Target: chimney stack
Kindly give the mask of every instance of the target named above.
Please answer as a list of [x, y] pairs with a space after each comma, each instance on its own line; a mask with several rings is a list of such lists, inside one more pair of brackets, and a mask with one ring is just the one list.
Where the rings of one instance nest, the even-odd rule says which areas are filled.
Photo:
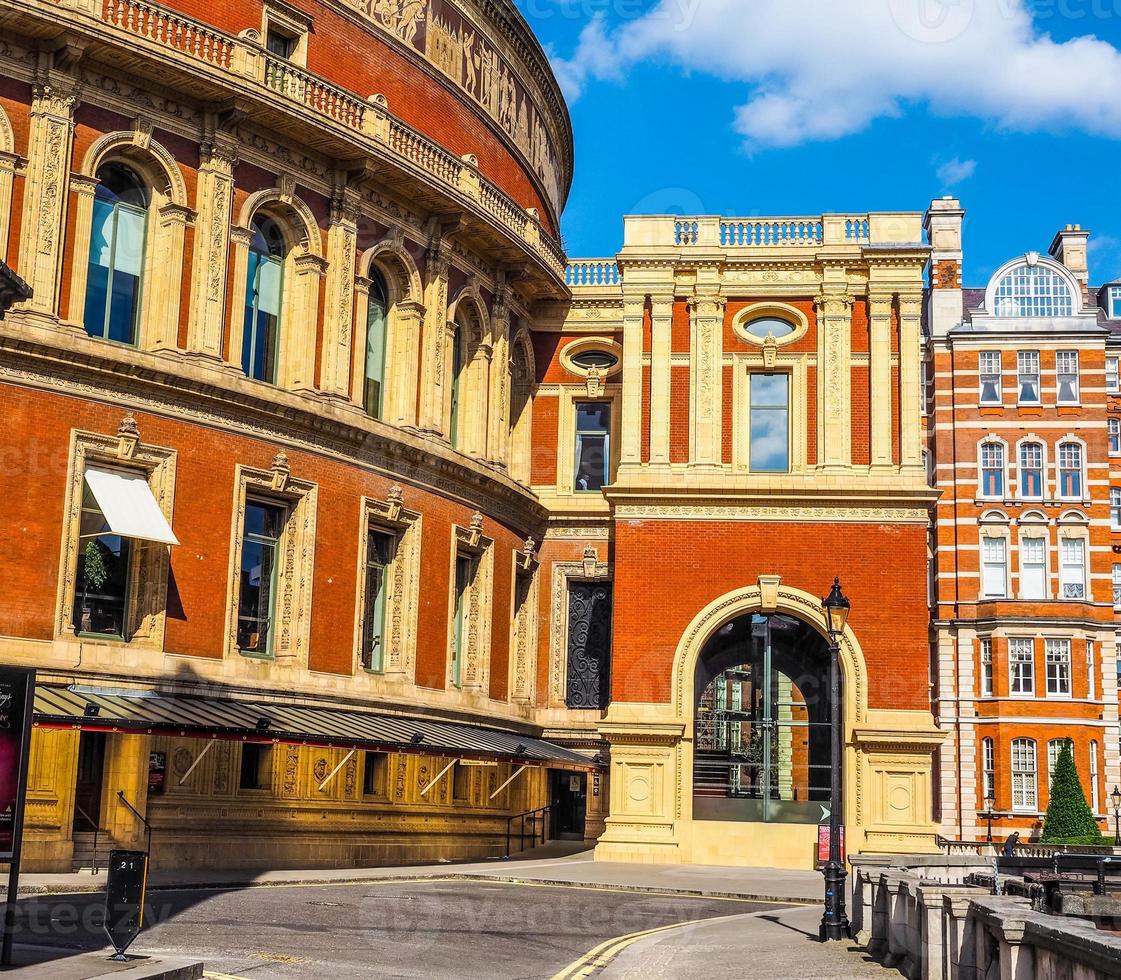
[[1083, 230], [1079, 224], [1068, 224], [1056, 234], [1049, 248], [1050, 255], [1065, 266], [1081, 284], [1084, 305], [1090, 305], [1088, 262], [1087, 253], [1090, 230]]
[[931, 247], [929, 324], [932, 337], [943, 336], [954, 327], [961, 323], [963, 306], [962, 291], [962, 229], [965, 212], [959, 200], [949, 194], [932, 202], [924, 220], [924, 227]]

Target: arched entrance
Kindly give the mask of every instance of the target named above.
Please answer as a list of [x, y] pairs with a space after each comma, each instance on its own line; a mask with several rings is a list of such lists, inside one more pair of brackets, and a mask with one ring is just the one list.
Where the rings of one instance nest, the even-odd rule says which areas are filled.
[[829, 818], [831, 772], [829, 662], [828, 646], [821, 634], [801, 620], [782, 614], [745, 613], [720, 626], [705, 643], [695, 666], [694, 699], [693, 820], [816, 825]]

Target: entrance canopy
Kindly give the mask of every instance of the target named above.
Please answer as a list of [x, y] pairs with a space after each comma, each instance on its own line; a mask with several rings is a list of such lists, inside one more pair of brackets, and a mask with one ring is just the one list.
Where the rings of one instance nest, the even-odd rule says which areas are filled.
[[175, 545], [179, 544], [144, 477], [115, 470], [87, 466], [85, 473], [85, 481], [105, 519], [108, 531], [121, 537]]
[[540, 739], [497, 728], [344, 709], [270, 702], [199, 698], [120, 689], [73, 686], [38, 686], [35, 698], [34, 723], [41, 727], [211, 738], [440, 755], [589, 771], [601, 768], [599, 764], [571, 750]]

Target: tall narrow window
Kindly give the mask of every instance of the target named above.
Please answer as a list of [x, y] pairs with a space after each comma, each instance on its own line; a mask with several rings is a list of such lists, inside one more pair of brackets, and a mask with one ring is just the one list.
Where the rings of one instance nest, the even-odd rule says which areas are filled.
[[456, 324], [451, 343], [452, 350], [451, 355], [452, 360], [451, 369], [451, 387], [449, 395], [450, 406], [448, 438], [450, 445], [456, 448], [459, 444], [459, 420], [460, 400], [462, 395], [465, 360], [462, 349], [463, 335], [463, 328]]
[[988, 442], [981, 445], [981, 470], [980, 493], [981, 497], [996, 499], [1004, 498], [1005, 463], [1004, 446], [999, 443]]
[[1001, 598], [1007, 596], [1007, 543], [1003, 537], [986, 537], [981, 538], [982, 548], [982, 593], [984, 598]]
[[1000, 405], [1002, 401], [1002, 376], [1001, 351], [980, 351], [979, 359], [980, 405]]
[[1019, 404], [1036, 405], [1040, 404], [1040, 360], [1038, 351], [1020, 351], [1017, 358], [1018, 378]]
[[1087, 696], [1090, 700], [1096, 698], [1096, 658], [1095, 641], [1088, 639], [1085, 641], [1087, 676]]
[[1110, 509], [1111, 529], [1117, 531], [1121, 531], [1121, 487], [1110, 487]]
[[1024, 537], [1020, 543], [1020, 594], [1022, 599], [1041, 600], [1047, 598], [1046, 564], [1046, 540], [1039, 537]]
[[1009, 690], [1012, 695], [1029, 696], [1034, 694], [1034, 641], [1030, 638], [1019, 637], [1009, 639]]
[[1086, 599], [1086, 568], [1085, 541], [1081, 538], [1061, 538], [1060, 543], [1061, 567], [1061, 594], [1063, 599]]
[[455, 561], [453, 631], [451, 657], [451, 681], [454, 686], [459, 687], [462, 681], [462, 665], [467, 629], [468, 605], [470, 589], [473, 582], [477, 565], [476, 560], [470, 555], [458, 554]]
[[247, 790], [261, 790], [270, 788], [272, 772], [272, 744], [245, 742], [242, 746], [239, 779], [239, 788]]
[[[1115, 609], [1121, 609], [1121, 564], [1114, 564], [1112, 568], [1113, 603]], [[1121, 663], [1121, 657], [1118, 662]]]
[[1078, 405], [1080, 395], [1079, 356], [1077, 351], [1059, 351], [1056, 355], [1057, 379], [1057, 403], [1061, 405]]
[[981, 697], [991, 697], [993, 693], [993, 649], [991, 637], [980, 640]]
[[386, 614], [387, 570], [392, 560], [396, 542], [394, 536], [386, 531], [370, 529], [367, 536], [366, 574], [365, 583], [361, 653], [361, 664], [364, 669], [377, 672], [384, 669], [384, 636]]
[[1098, 744], [1097, 740], [1091, 740], [1089, 748], [1090, 757], [1089, 774], [1091, 796], [1090, 803], [1092, 812], [1096, 815], [1101, 811], [1099, 781]]
[[1108, 432], [1108, 449], [1109, 455], [1121, 455], [1121, 419], [1112, 417], [1107, 420]]
[[1046, 689], [1049, 696], [1069, 697], [1071, 693], [1071, 641], [1067, 639], [1047, 639], [1045, 643], [1046, 677]]
[[[609, 702], [610, 682], [610, 662], [613, 594], [611, 582], [582, 582], [573, 579], [569, 584], [568, 607], [568, 637], [566, 703], [569, 708], [606, 708]], [[733, 709], [737, 694], [733, 687]]]
[[749, 469], [754, 472], [789, 472], [789, 376], [785, 374], [751, 374], [749, 381], [750, 416], [749, 427]]
[[1079, 443], [1065, 442], [1058, 447], [1059, 461], [1059, 493], [1061, 497], [1068, 499], [1080, 499], [1082, 495], [1082, 447]]
[[362, 792], [364, 797], [385, 797], [386, 791], [389, 756], [385, 753], [366, 750], [363, 754], [363, 769]]
[[1074, 748], [1071, 738], [1059, 738], [1048, 741], [1048, 756], [1047, 783], [1049, 792], [1060, 753], [1064, 747], [1069, 747], [1073, 758]]
[[1107, 356], [1105, 373], [1106, 379], [1106, 388], [1109, 393], [1117, 393], [1121, 388], [1121, 378], [1119, 378], [1119, 358], [1116, 356]]
[[245, 529], [241, 552], [241, 563], [238, 602], [237, 633], [238, 648], [244, 653], [267, 655], [272, 653], [273, 623], [280, 542], [286, 519], [286, 510], [283, 506], [250, 500], [245, 506]]
[[113, 533], [88, 484], [84, 481], [80, 526], [80, 545], [78, 553], [75, 596], [73, 606], [73, 624], [77, 633], [125, 638], [128, 609], [129, 573], [133, 540]]
[[995, 773], [995, 758], [994, 743], [992, 738], [986, 737], [983, 741], [983, 794], [985, 805], [989, 805], [987, 801], [995, 801], [995, 790], [996, 786]]
[[383, 395], [388, 314], [388, 298], [384, 280], [376, 270], [371, 270], [367, 314], [365, 368], [364, 385], [364, 404], [367, 414], [374, 418], [380, 418], [383, 410]]
[[88, 335], [134, 345], [137, 339], [146, 237], [146, 224], [150, 198], [148, 190], [133, 169], [119, 163], [108, 163], [97, 170], [98, 185], [95, 192], [84, 313], [84, 326]]
[[1032, 739], [1020, 738], [1012, 741], [1012, 794], [1013, 810], [1033, 812], [1038, 810], [1036, 744]]
[[284, 237], [278, 224], [266, 215], [256, 215], [251, 224], [252, 237], [248, 255], [243, 333], [242, 367], [247, 377], [272, 383], [277, 381], [277, 358], [283, 289], [283, 265], [286, 248]]
[[1043, 447], [1040, 443], [1032, 442], [1025, 442], [1020, 445], [1019, 476], [1019, 493], [1022, 498], [1033, 499], [1041, 499], [1043, 495]]
[[588, 491], [599, 491], [609, 479], [610, 465], [610, 432], [611, 404], [607, 402], [581, 402], [576, 404], [575, 461], [574, 489], [579, 492]]

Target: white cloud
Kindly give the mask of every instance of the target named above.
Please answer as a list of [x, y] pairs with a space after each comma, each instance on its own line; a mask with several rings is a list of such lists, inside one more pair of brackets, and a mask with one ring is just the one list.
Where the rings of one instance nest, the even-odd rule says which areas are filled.
[[955, 157], [940, 164], [937, 169], [936, 175], [941, 184], [947, 189], [951, 188], [972, 177], [976, 170], [977, 163], [974, 159], [962, 160]]
[[1069, 127], [1111, 138], [1121, 137], [1121, 50], [1091, 35], [1056, 43], [1034, 20], [1021, 0], [661, 0], [651, 11], [610, 31], [598, 16], [586, 26], [571, 58], [554, 58], [554, 67], [570, 99], [578, 98], [590, 79], [617, 79], [639, 61], [657, 61], [745, 85], [745, 99], [735, 110], [735, 128], [751, 146], [784, 146], [844, 136], [862, 130], [877, 118], [898, 115], [910, 104], [925, 104], [937, 113], [977, 117], [1005, 128], [1024, 131]]

